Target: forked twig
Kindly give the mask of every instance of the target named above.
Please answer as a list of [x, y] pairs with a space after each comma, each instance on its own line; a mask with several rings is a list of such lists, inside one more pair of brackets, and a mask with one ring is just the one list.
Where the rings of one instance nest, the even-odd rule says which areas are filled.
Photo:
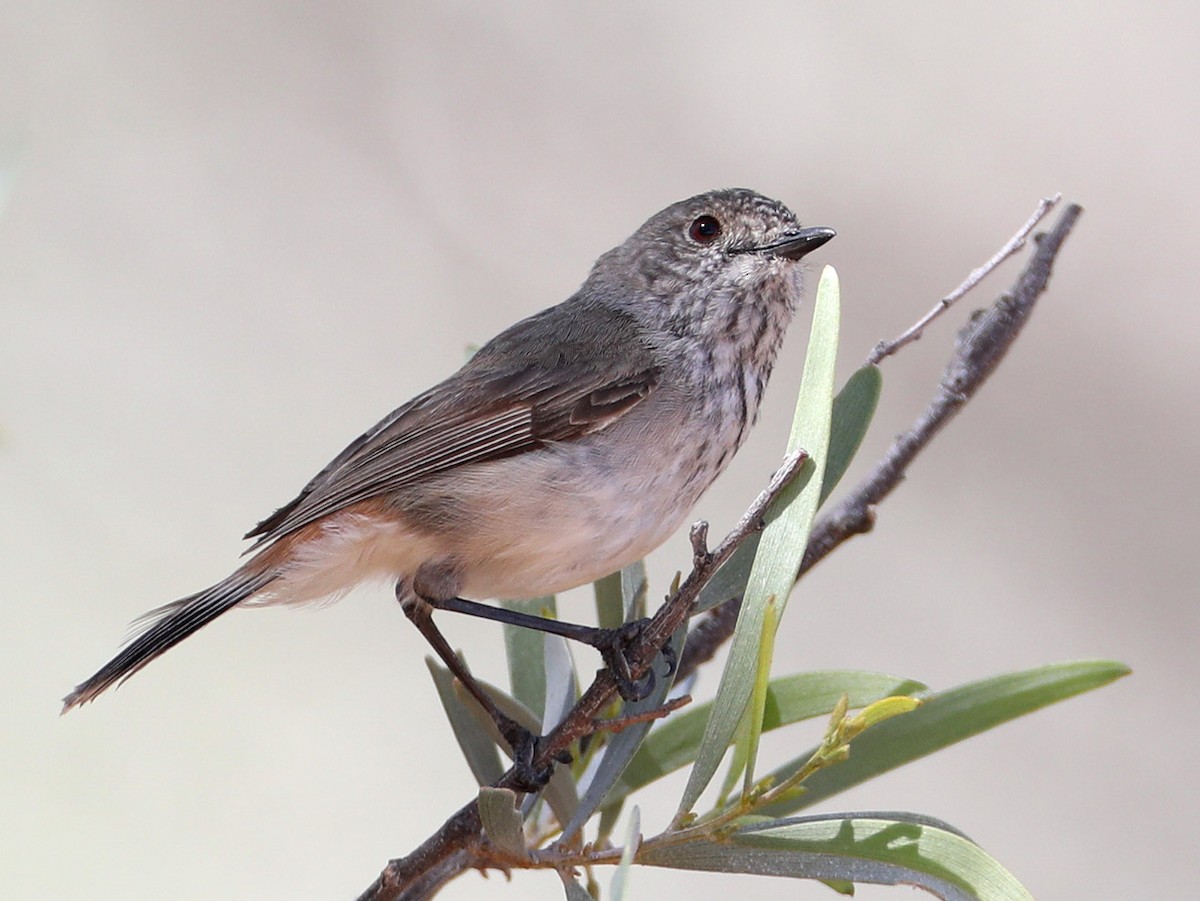
[[873, 365], [910, 343], [919, 339], [927, 326], [973, 288], [1005, 260], [1023, 248], [1029, 235], [1061, 199], [1061, 193], [1057, 193], [1052, 197], [1042, 199], [1033, 214], [1009, 241], [987, 261], [971, 272], [961, 284], [937, 303], [926, 315], [899, 336], [890, 341], [881, 341], [866, 358], [866, 364]]

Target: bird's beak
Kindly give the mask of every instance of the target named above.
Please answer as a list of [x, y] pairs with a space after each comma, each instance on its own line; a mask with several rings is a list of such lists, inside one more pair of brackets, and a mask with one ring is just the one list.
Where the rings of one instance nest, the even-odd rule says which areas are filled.
[[823, 245], [836, 236], [836, 232], [831, 228], [823, 227], [812, 227], [796, 231], [773, 243], [754, 248], [756, 252], [765, 253], [795, 261], [800, 259]]

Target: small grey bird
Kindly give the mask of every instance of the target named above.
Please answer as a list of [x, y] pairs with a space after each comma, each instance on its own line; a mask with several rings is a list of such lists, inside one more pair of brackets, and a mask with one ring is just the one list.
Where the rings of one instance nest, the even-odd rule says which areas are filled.
[[781, 341], [800, 299], [800, 259], [835, 236], [829, 228], [802, 228], [786, 206], [747, 189], [713, 191], [673, 204], [647, 221], [624, 243], [600, 257], [576, 295], [507, 329], [478, 351], [457, 373], [405, 404], [349, 445], [288, 504], [251, 529], [253, 557], [216, 585], [145, 614], [143, 630], [113, 659], [64, 698], [64, 711], [92, 700], [225, 612], [238, 605], [297, 604], [333, 598], [366, 580], [392, 579], [410, 617], [416, 609], [496, 610], [464, 599], [536, 597], [596, 580], [649, 553], [675, 531], [742, 443], [755, 419]]

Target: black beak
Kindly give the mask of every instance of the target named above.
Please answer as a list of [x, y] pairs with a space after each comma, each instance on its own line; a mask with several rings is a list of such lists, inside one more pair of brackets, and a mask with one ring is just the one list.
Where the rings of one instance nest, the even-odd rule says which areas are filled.
[[831, 228], [823, 227], [811, 227], [794, 232], [771, 244], [753, 248], [755, 252], [766, 253], [795, 261], [800, 259], [823, 245], [836, 236], [836, 232]]

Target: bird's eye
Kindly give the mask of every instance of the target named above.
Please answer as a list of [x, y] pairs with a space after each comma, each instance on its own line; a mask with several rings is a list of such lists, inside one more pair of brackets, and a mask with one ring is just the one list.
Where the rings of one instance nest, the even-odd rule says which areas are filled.
[[688, 234], [691, 239], [702, 244], [708, 244], [715, 240], [722, 232], [722, 225], [714, 216], [705, 214], [700, 216], [693, 221], [689, 227]]

